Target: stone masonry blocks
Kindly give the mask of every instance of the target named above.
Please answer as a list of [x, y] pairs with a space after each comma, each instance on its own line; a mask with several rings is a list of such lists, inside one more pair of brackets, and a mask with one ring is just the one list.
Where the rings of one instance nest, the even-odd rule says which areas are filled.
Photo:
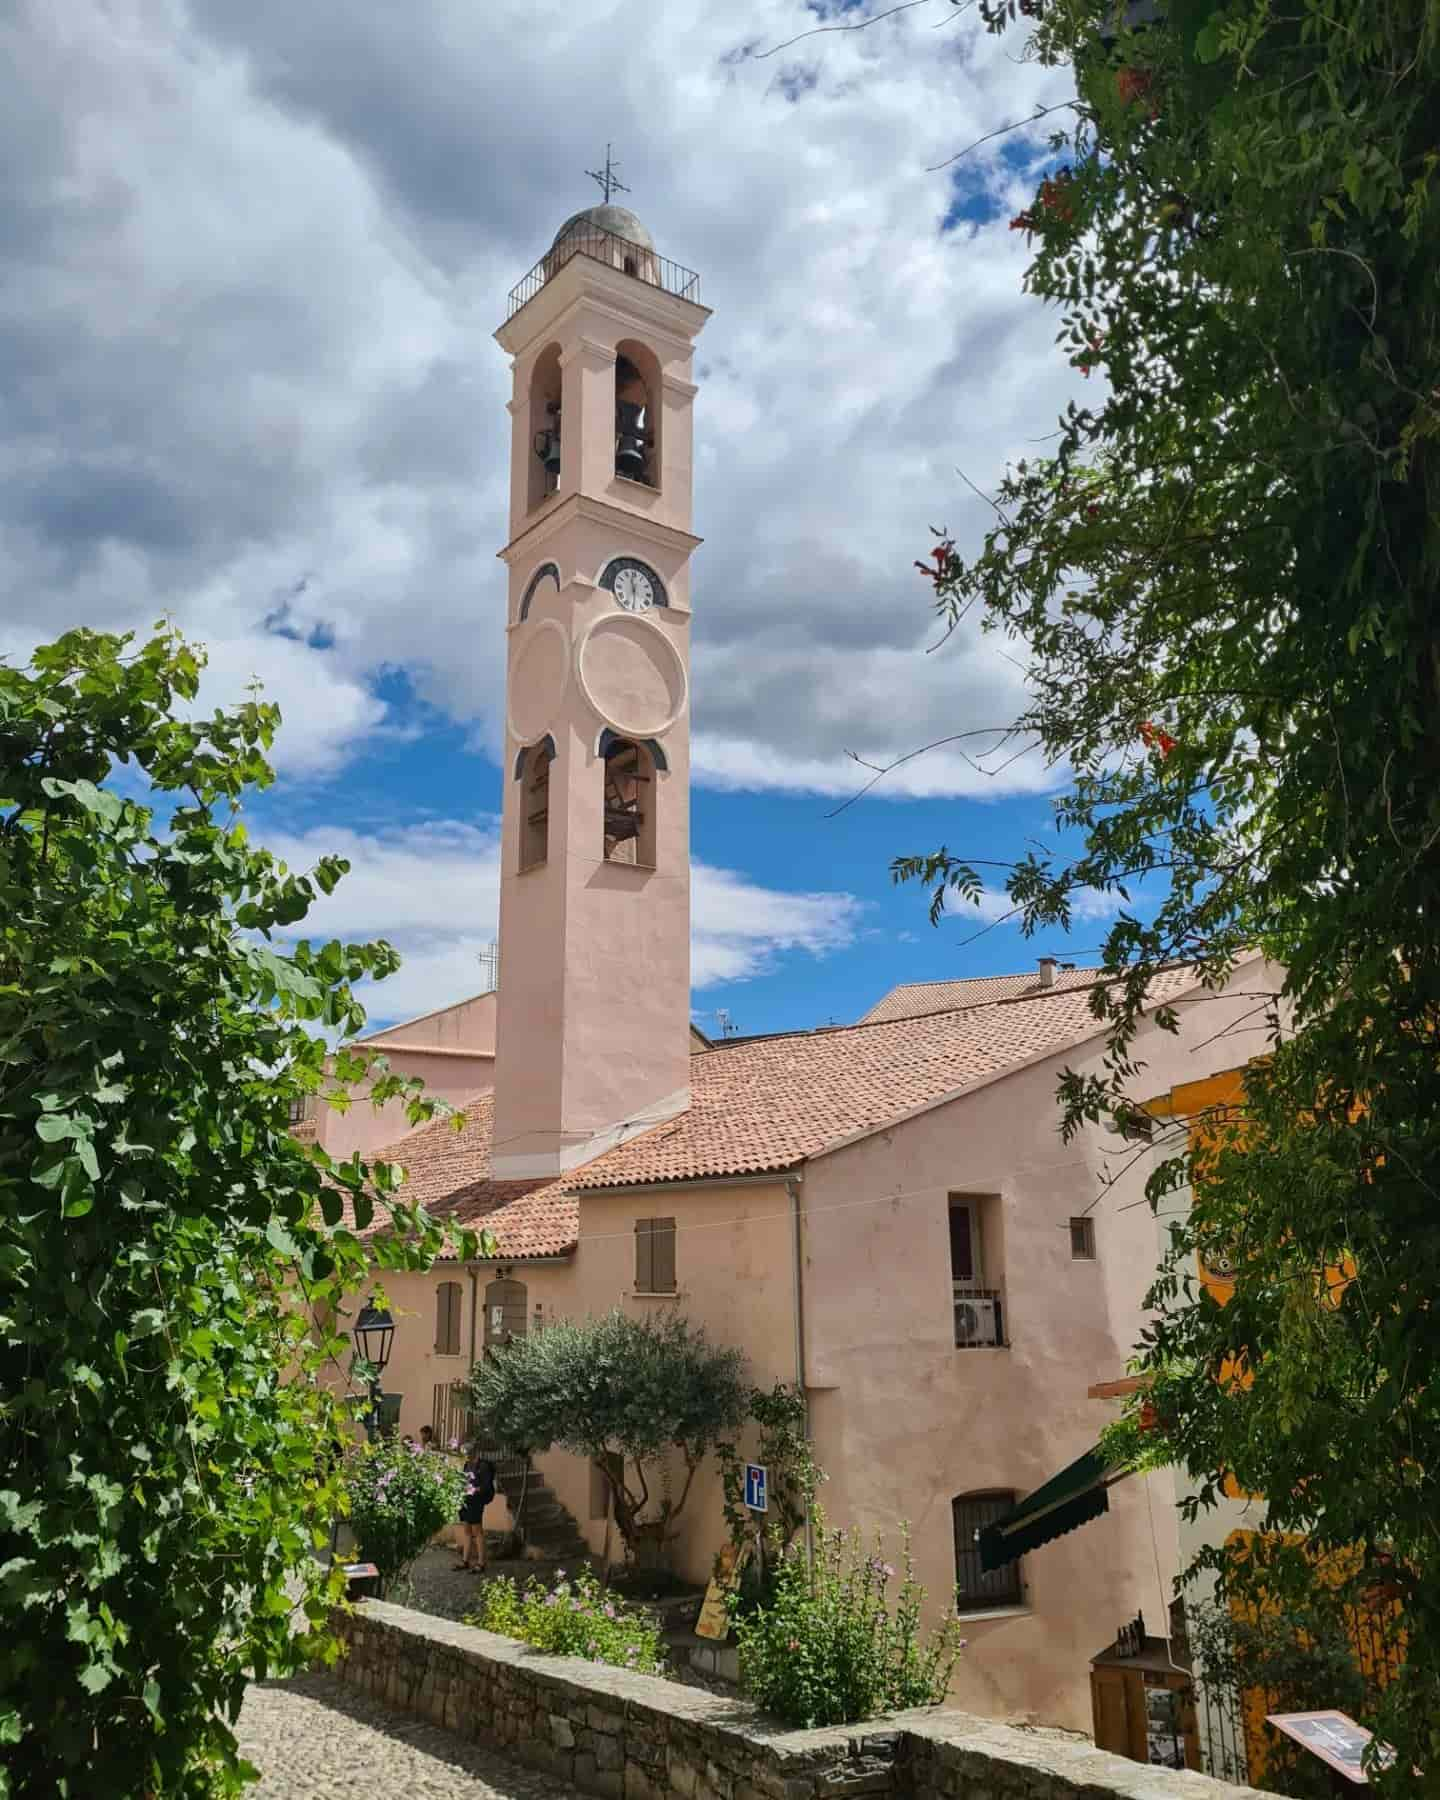
[[955, 1711], [924, 1708], [872, 1724], [804, 1732], [788, 1732], [743, 1702], [574, 1658], [546, 1657], [513, 1640], [377, 1600], [332, 1617], [343, 1648], [336, 1675], [397, 1710], [423, 1717], [565, 1780], [576, 1792], [617, 1800], [811, 1800], [1081, 1800], [1261, 1800], [1254, 1790], [1235, 1788], [1200, 1775], [1150, 1768], [1066, 1739], [1043, 1739]]

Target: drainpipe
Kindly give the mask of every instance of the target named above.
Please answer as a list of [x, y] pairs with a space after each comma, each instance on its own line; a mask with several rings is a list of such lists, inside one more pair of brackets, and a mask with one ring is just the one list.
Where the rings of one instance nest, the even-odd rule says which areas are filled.
[[478, 1269], [473, 1263], [468, 1270], [471, 1286], [471, 1299], [469, 1341], [469, 1362], [472, 1372], [475, 1365], [476, 1333], [478, 1306]]
[[[786, 1178], [786, 1186], [791, 1204], [793, 1231], [793, 1306], [795, 1329], [795, 1381], [806, 1408], [806, 1439], [810, 1439], [810, 1424], [806, 1386], [804, 1330], [803, 1253], [802, 1220], [799, 1188], [804, 1174], [797, 1172]], [[810, 1507], [807, 1506], [804, 1528], [807, 1565], [813, 1569], [814, 1543]]]

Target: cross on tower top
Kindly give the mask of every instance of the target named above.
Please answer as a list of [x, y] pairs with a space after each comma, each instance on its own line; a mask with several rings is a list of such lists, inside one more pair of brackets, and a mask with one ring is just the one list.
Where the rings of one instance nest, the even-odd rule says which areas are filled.
[[609, 202], [613, 192], [630, 192], [628, 186], [620, 181], [611, 154], [612, 145], [607, 143], [604, 171], [586, 170], [587, 175], [601, 186], [605, 202]]

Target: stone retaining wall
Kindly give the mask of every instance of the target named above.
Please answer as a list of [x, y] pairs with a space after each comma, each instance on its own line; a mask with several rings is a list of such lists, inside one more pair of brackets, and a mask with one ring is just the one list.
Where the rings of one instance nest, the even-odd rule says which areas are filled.
[[1198, 1775], [1152, 1769], [1065, 1739], [1012, 1729], [949, 1710], [918, 1710], [864, 1725], [796, 1733], [770, 1722], [749, 1703], [576, 1659], [544, 1656], [511, 1639], [373, 1600], [334, 1621], [346, 1648], [336, 1671], [343, 1679], [400, 1711], [416, 1714], [557, 1776], [578, 1792], [622, 1800], [653, 1800], [673, 1794], [688, 1800], [809, 1800], [884, 1795], [905, 1800], [1234, 1800], [1254, 1794]]

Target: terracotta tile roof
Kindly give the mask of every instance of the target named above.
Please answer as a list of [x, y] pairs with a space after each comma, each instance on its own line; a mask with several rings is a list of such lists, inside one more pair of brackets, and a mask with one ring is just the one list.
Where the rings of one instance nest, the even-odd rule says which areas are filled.
[[[1089, 1008], [1093, 981], [1084, 988], [925, 1016], [717, 1046], [690, 1066], [692, 1103], [687, 1112], [607, 1152], [566, 1177], [566, 1186], [579, 1189], [779, 1170], [888, 1123], [983, 1077], [1084, 1040], [1103, 1029]], [[1195, 984], [1193, 972], [1178, 969], [1161, 973], [1152, 988], [1152, 1002], [1167, 1000]]]
[[1100, 974], [1095, 968], [1056, 969], [1053, 988], [1043, 988], [1037, 971], [985, 977], [902, 984], [890, 990], [862, 1017], [861, 1023], [885, 1022], [963, 1008], [1000, 1000], [1035, 997], [1091, 986]]
[[[556, 1182], [545, 1180], [492, 1180], [489, 1175], [494, 1095], [488, 1091], [465, 1104], [463, 1128], [457, 1131], [452, 1118], [438, 1119], [369, 1154], [366, 1160], [400, 1163], [408, 1176], [400, 1192], [407, 1202], [422, 1204], [433, 1217], [478, 1229], [481, 1224], [498, 1238], [500, 1256], [524, 1258], [567, 1254], [578, 1238], [578, 1202]], [[385, 1217], [382, 1205], [367, 1236], [384, 1227]], [[347, 1223], [353, 1222], [347, 1205]]]
[[[467, 1104], [462, 1131], [447, 1120], [434, 1121], [371, 1156], [406, 1167], [405, 1197], [423, 1204], [433, 1216], [494, 1231], [503, 1257], [566, 1255], [578, 1243], [580, 1194], [589, 1189], [783, 1170], [991, 1076], [1083, 1041], [1103, 1029], [1089, 1008], [1094, 981], [1029, 999], [1005, 1000], [889, 1021], [717, 1044], [691, 1062], [691, 1105], [685, 1114], [638, 1134], [559, 1180], [492, 1181], [489, 1170], [494, 1095], [486, 1093]], [[1171, 1000], [1196, 985], [1191, 970], [1162, 972], [1151, 988], [1152, 1005]]]

